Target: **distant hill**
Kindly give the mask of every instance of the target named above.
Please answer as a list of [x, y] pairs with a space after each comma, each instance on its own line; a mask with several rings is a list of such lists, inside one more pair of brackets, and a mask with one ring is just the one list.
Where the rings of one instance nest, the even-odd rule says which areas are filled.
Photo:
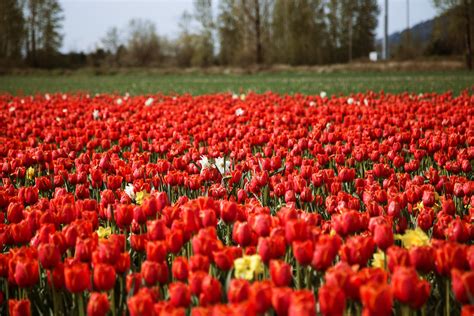
[[[416, 40], [417, 44], [423, 47], [429, 44], [430, 40], [431, 40], [434, 27], [439, 23], [444, 23], [447, 18], [446, 15], [441, 15], [429, 20], [419, 23], [415, 25], [410, 28], [410, 35], [412, 39]], [[402, 31], [393, 33], [389, 35], [389, 40], [390, 46], [397, 46], [400, 44], [406, 33], [406, 29]], [[383, 40], [384, 39], [378, 39], [377, 44], [381, 45]]]

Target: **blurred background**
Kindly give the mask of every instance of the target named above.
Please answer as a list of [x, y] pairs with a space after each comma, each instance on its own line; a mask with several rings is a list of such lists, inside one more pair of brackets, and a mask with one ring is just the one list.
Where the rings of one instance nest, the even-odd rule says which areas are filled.
[[99, 67], [192, 67], [229, 66], [236, 67], [282, 65], [320, 65], [389, 60], [407, 60], [440, 57], [450, 60], [463, 60], [467, 68], [472, 69], [472, 29], [474, 22], [474, 6], [472, 0], [214, 0], [175, 1], [169, 0], [127, 1], [111, 0], [1, 0], [0, 5], [0, 64], [3, 68], [16, 67], [62, 68]]
[[374, 91], [423, 93], [452, 91], [457, 94], [473, 88], [472, 51], [474, 15], [474, 0], [0, 0], [0, 91], [18, 95], [50, 92], [125, 93], [137, 94], [158, 93], [182, 93], [201, 94], [221, 92], [265, 92], [318, 94], [322, 91], [335, 94]]

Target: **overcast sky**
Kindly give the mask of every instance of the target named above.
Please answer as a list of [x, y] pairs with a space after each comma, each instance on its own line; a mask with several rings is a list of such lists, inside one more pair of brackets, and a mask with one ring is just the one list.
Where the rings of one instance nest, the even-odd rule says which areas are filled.
[[[149, 19], [156, 24], [158, 33], [173, 38], [178, 34], [178, 22], [184, 10], [192, 12], [192, 0], [59, 0], [63, 8], [65, 19], [63, 23], [63, 31], [64, 37], [62, 51], [89, 51], [94, 49], [108, 29], [113, 26], [124, 27], [130, 19], [135, 18]], [[402, 30], [406, 27], [406, 6], [407, 0], [389, 0], [389, 33]], [[438, 13], [432, 5], [432, 0], [410, 0], [410, 26], [433, 17]], [[383, 37], [383, 6], [384, 0], [378, 0], [381, 10], [377, 32], [377, 37]]]

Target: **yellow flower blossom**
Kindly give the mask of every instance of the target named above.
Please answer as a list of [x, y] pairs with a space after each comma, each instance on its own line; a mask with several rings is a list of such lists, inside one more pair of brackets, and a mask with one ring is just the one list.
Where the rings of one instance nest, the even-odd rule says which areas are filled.
[[141, 192], [137, 192], [135, 196], [135, 200], [136, 204], [141, 205], [142, 205], [143, 202], [145, 198], [149, 196], [149, 194], [145, 191], [139, 191]]
[[242, 258], [237, 258], [234, 262], [235, 276], [242, 279], [251, 280], [257, 275], [263, 273], [263, 264], [259, 255], [257, 253], [256, 255], [246, 256], [240, 257]]
[[430, 244], [430, 240], [429, 238], [423, 230], [418, 227], [414, 230], [406, 230], [406, 231], [404, 235], [398, 235], [400, 234], [395, 235], [395, 239], [401, 240], [404, 247], [408, 249], [409, 249], [415, 246], [423, 246], [428, 245]]
[[372, 267], [377, 268], [385, 269], [385, 254], [383, 251], [379, 250], [378, 252], [374, 253], [373, 257], [372, 266]]
[[112, 230], [111, 227], [104, 227], [100, 226], [97, 231], [98, 236], [102, 239], [103, 238], [107, 238], [112, 234]]
[[420, 211], [424, 210], [424, 205], [422, 201], [420, 201], [420, 202], [416, 204], [413, 208], [415, 210]]
[[28, 180], [32, 180], [35, 176], [35, 169], [33, 167], [29, 167], [26, 172], [26, 177]]

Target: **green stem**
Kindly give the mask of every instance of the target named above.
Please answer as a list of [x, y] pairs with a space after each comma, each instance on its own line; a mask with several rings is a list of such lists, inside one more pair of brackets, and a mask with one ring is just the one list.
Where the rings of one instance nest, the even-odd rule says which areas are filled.
[[301, 289], [301, 266], [297, 261], [296, 263], [296, 285], [297, 289]]
[[446, 278], [445, 284], [446, 306], [446, 316], [450, 316], [450, 285], [449, 278]]
[[54, 315], [59, 315], [58, 311], [57, 296], [56, 290], [54, 284], [53, 280], [51, 283], [52, 294], [53, 296], [53, 307]]
[[305, 275], [305, 279], [306, 287], [310, 290], [312, 290], [311, 273], [313, 271], [308, 267], [306, 267], [305, 270], [306, 271]]
[[403, 305], [402, 308], [402, 315], [405, 316], [410, 316], [410, 310], [409, 306], [405, 305]]
[[77, 298], [78, 308], [78, 315], [80, 316], [84, 316], [84, 308], [83, 293], [81, 292], [76, 294]]
[[112, 288], [111, 293], [112, 313], [113, 316], [116, 316], [116, 312], [115, 295], [115, 290], [113, 289]]

